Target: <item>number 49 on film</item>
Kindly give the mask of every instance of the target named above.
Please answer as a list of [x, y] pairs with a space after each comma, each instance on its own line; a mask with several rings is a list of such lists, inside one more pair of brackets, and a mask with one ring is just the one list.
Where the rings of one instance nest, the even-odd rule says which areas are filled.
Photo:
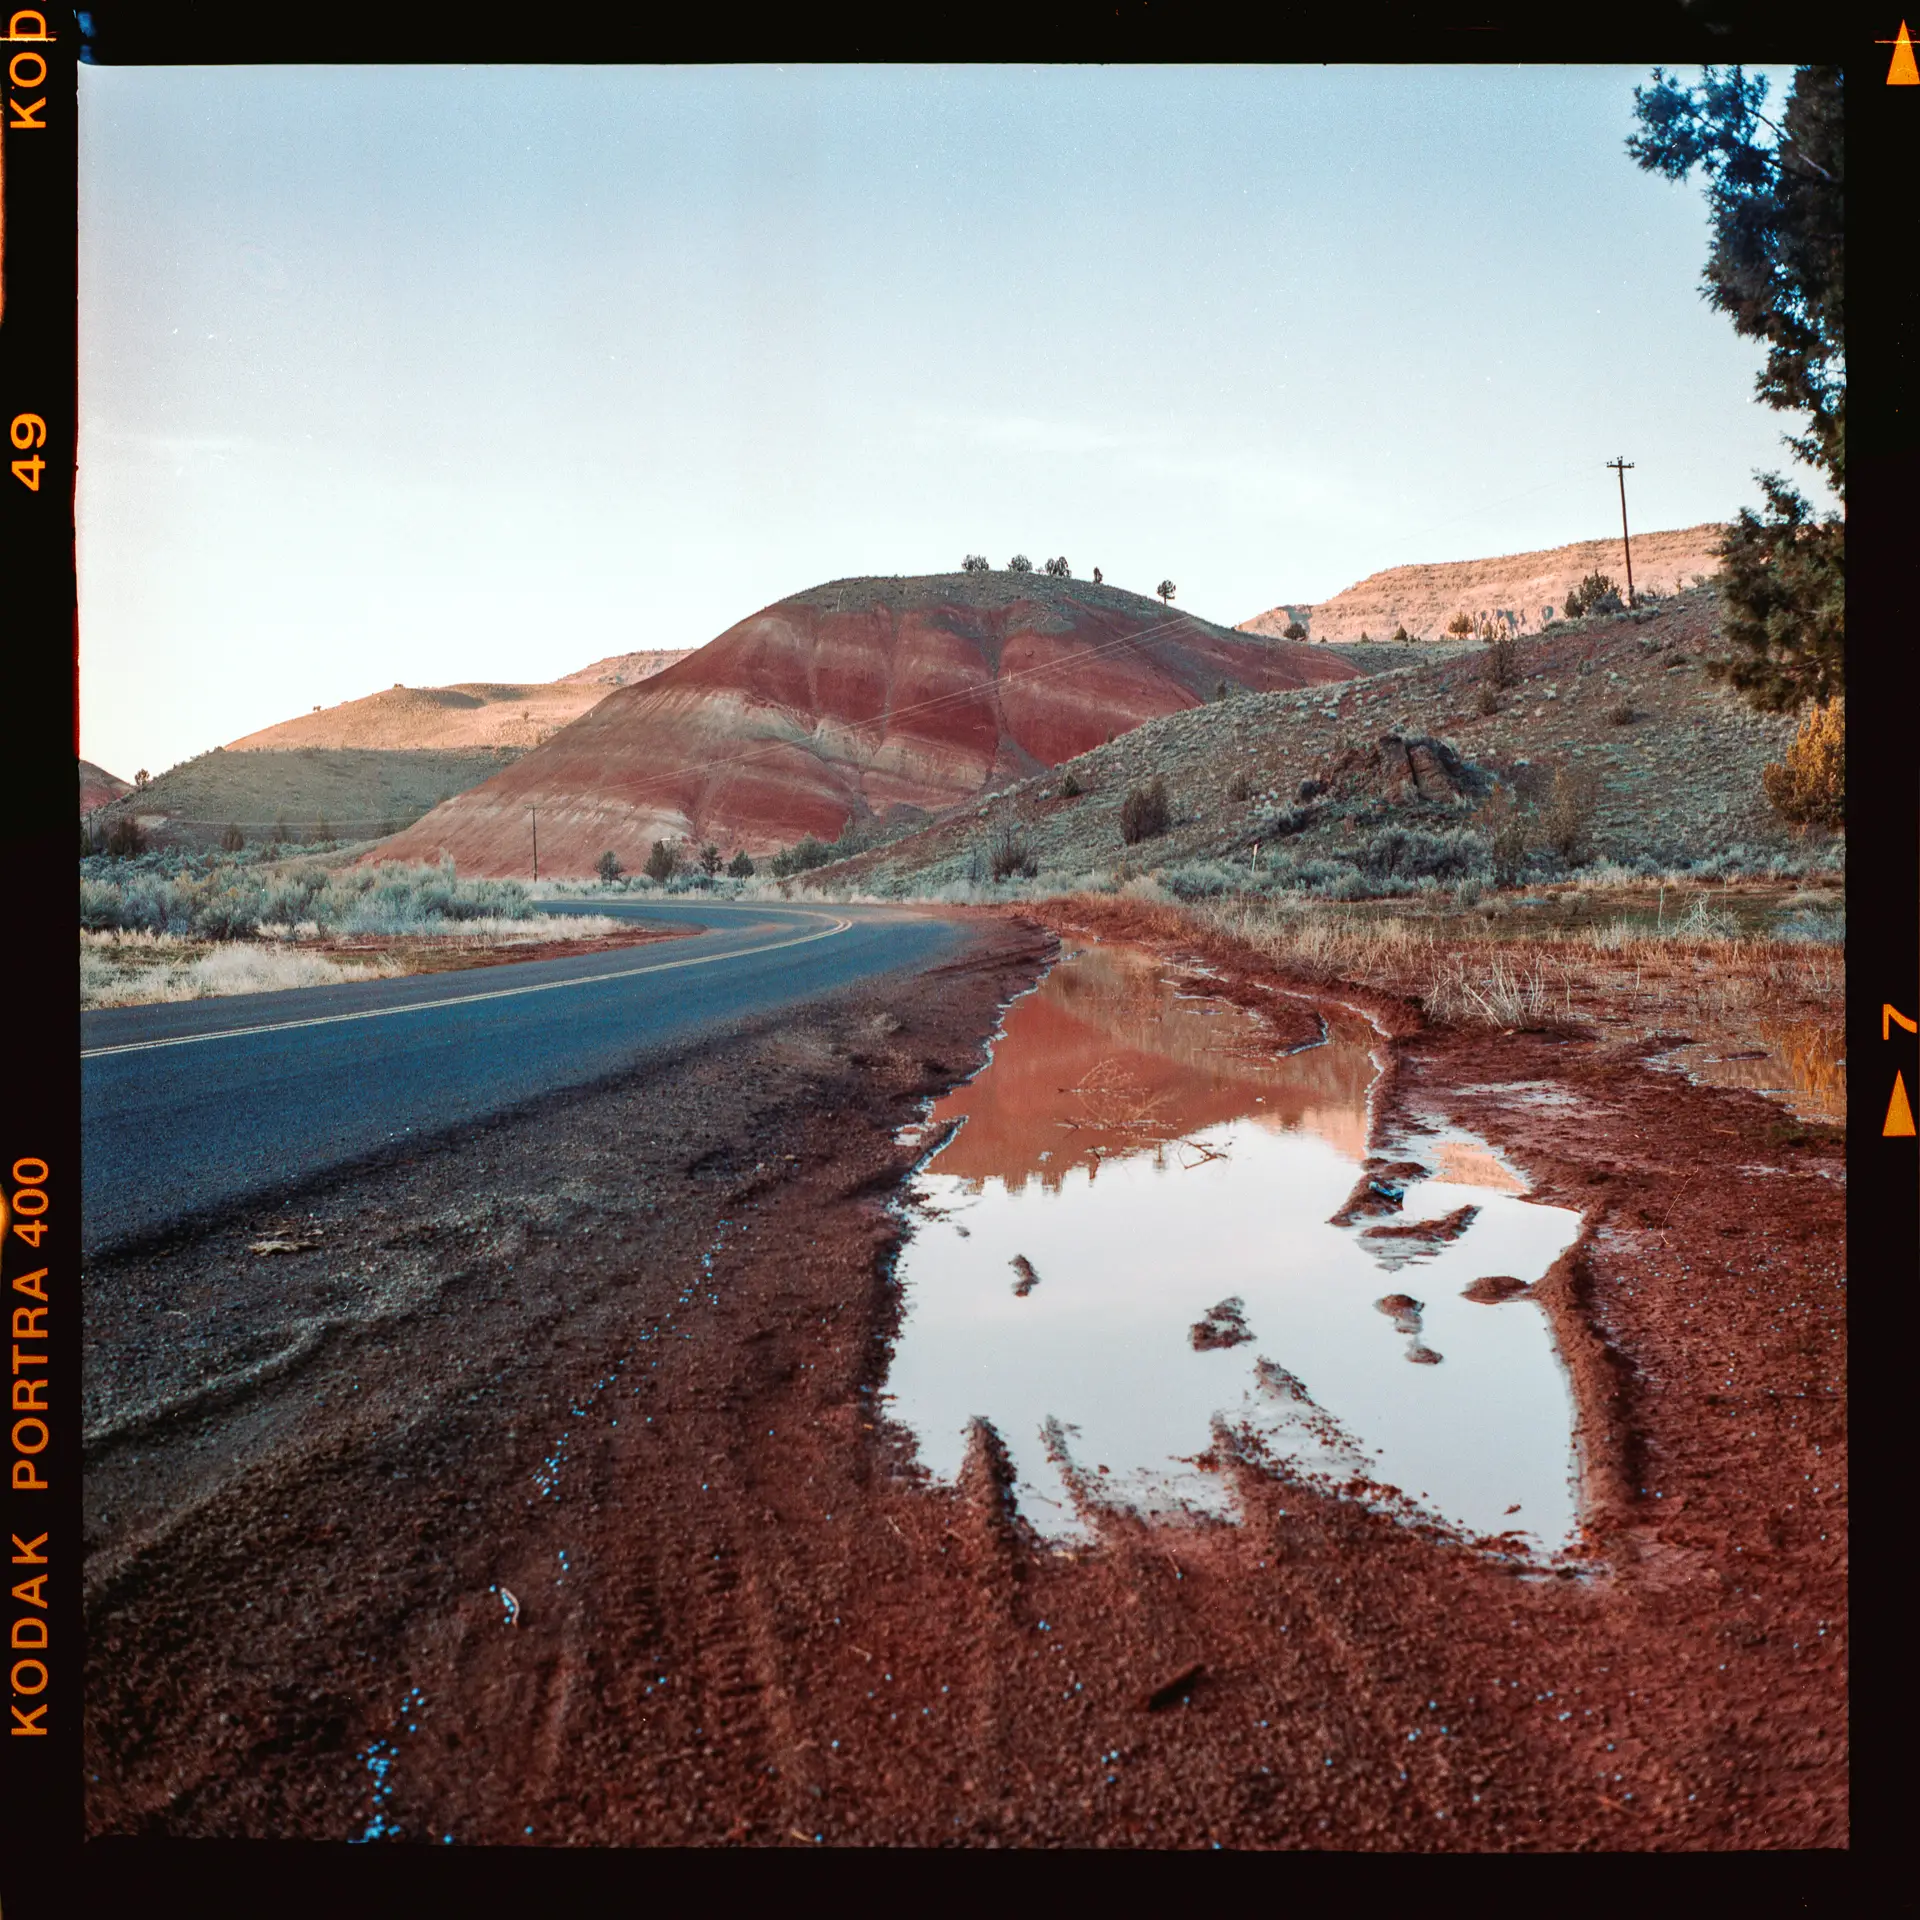
[[30, 457], [11, 461], [12, 475], [31, 491], [39, 492], [41, 475], [47, 463], [35, 449], [45, 447], [47, 435], [46, 422], [37, 414], [28, 412], [13, 416], [10, 427], [11, 444], [17, 450], [30, 453]]

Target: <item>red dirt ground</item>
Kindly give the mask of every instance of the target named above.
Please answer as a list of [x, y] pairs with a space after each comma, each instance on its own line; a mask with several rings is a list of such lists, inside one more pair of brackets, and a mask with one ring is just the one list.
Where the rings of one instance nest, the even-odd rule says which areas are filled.
[[[1370, 999], [1394, 1039], [1381, 1125], [1456, 1117], [1505, 1148], [1545, 1198], [1585, 1210], [1586, 1234], [1542, 1285], [1578, 1392], [1591, 1556], [1587, 1572], [1547, 1576], [1233, 1462], [1244, 1525], [1112, 1523], [1092, 1550], [1047, 1550], [1010, 1511], [1004, 1458], [982, 1432], [957, 1490], [926, 1485], [875, 1408], [898, 1304], [891, 1276], [902, 1121], [979, 1060], [995, 1007], [1035, 976], [1053, 945], [1028, 920], [978, 915], [972, 958], [749, 1030], [590, 1096], [521, 1117], [297, 1202], [320, 1251], [275, 1264], [288, 1289], [307, 1268], [439, 1276], [425, 1305], [337, 1341], [225, 1414], [201, 1408], [97, 1442], [89, 1455], [89, 1832], [350, 1836], [376, 1819], [416, 1842], [1019, 1845], [1457, 1850], [1810, 1848], [1848, 1842], [1842, 1156], [1755, 1094], [1700, 1088], [1580, 1036], [1428, 1032], [1405, 1002]], [[263, 1215], [87, 1275], [90, 1342], [133, 1355], [157, 1308], [213, 1312], [258, 1284], [245, 1240], [285, 1222]], [[1246, 995], [1262, 975], [1243, 949], [1182, 941]], [[1048, 916], [1081, 931], [1152, 932], [1115, 902], [1097, 930], [1076, 903]]]

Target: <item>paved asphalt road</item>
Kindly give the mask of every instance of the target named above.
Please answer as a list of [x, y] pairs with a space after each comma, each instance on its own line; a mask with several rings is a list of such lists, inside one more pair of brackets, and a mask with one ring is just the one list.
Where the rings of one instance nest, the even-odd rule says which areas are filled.
[[739, 1018], [801, 1003], [857, 980], [950, 958], [964, 936], [954, 923], [884, 910], [702, 902], [582, 904], [572, 910], [706, 929], [689, 937], [632, 948], [452, 973], [144, 1007], [90, 1011], [82, 1016], [83, 1248], [89, 1257], [202, 1213], [309, 1178], [406, 1137], [480, 1119], [542, 1094], [599, 1080], [660, 1048]]

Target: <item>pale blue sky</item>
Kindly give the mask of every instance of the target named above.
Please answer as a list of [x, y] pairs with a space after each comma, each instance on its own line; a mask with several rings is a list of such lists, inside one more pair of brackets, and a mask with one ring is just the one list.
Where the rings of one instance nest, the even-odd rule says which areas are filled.
[[1725, 517], [1754, 496], [1752, 469], [1787, 465], [1780, 417], [1751, 399], [1758, 352], [1698, 295], [1708, 235], [1700, 194], [1638, 171], [1623, 152], [1639, 69], [797, 68], [81, 69], [82, 753], [119, 773], [160, 768], [259, 726], [391, 684], [554, 677], [616, 650], [699, 645], [767, 602], [833, 576], [952, 570], [965, 552], [1055, 554], [1142, 592], [1171, 574], [1182, 606], [1230, 625], [1282, 600], [1318, 600], [1382, 566], [1525, 550], [1617, 530], [1612, 455], [1628, 456], [1634, 524], [1651, 530]]

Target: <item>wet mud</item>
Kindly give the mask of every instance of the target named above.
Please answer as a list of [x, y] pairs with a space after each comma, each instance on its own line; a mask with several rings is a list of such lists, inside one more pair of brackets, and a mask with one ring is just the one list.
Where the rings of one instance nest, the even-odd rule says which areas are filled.
[[[1582, 1037], [1429, 1033], [1402, 1003], [1351, 995], [1390, 1035], [1364, 1136], [1350, 1150], [1462, 1176], [1480, 1153], [1583, 1226], [1524, 1299], [1468, 1298], [1460, 1314], [1546, 1313], [1569, 1385], [1586, 1555], [1560, 1566], [1411, 1520], [1358, 1484], [1326, 1487], [1217, 1446], [1235, 1517], [1108, 1511], [1090, 1545], [1049, 1544], [1021, 1511], [1016, 1464], [991, 1421], [971, 1425], [952, 1481], [932, 1475], [882, 1400], [901, 1346], [901, 1191], [928, 1148], [911, 1126], [985, 1060], [984, 1036], [1054, 957], [1050, 931], [982, 915], [969, 959], [722, 1036], [622, 1082], [521, 1114], [89, 1274], [88, 1831], [435, 1844], [1070, 1845], [1477, 1850], [1823, 1847], [1847, 1843], [1843, 1161], [1830, 1134], [1792, 1131], [1757, 1093], [1701, 1086]], [[1380, 1336], [1440, 1352], [1409, 1383], [1450, 1368], [1425, 1259], [1363, 1303]], [[1235, 950], [1190, 946], [1215, 996], [1268, 1011], [1287, 985]], [[1027, 1244], [992, 1283], [1012, 1310], [1036, 1309], [1070, 1278]], [[1086, 1148], [1140, 1142], [1152, 1082], [1108, 1087]], [[1317, 1386], [1279, 1351], [1260, 1355], [1260, 1390], [1309, 1418]], [[1422, 1321], [1405, 1336], [1372, 1306], [1398, 1292]], [[1317, 1038], [1318, 1016], [1300, 1009], [1276, 1048]], [[1197, 1357], [1249, 1366], [1258, 1341]], [[1057, 1170], [1029, 1140], [1035, 1190]]]

